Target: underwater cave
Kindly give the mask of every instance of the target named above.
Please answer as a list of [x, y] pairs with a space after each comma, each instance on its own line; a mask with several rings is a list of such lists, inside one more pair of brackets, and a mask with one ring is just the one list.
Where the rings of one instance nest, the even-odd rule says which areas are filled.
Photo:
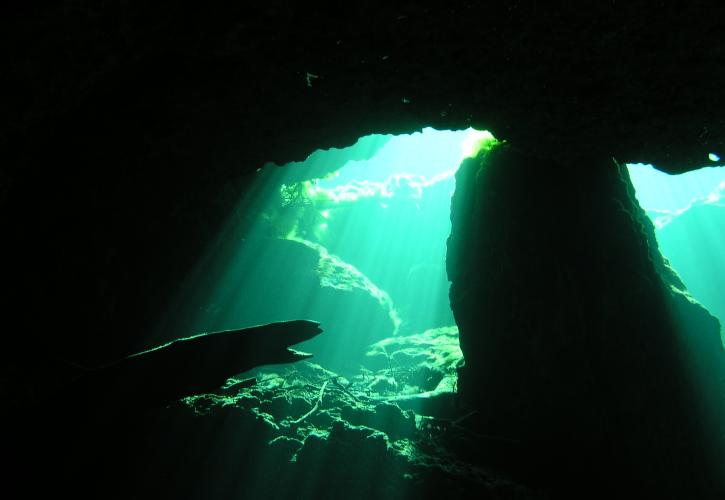
[[180, 298], [167, 315], [173, 318], [173, 325], [164, 324], [164, 329], [175, 332], [217, 331], [296, 318], [310, 318], [320, 322], [329, 333], [297, 346], [313, 353], [318, 364], [347, 375], [356, 372], [374, 342], [404, 338], [438, 328], [456, 329], [449, 303], [446, 270], [446, 241], [450, 232], [450, 202], [455, 186], [455, 173], [461, 161], [495, 139], [489, 134], [471, 129], [457, 132], [426, 129], [410, 135], [366, 136], [347, 149], [314, 152], [304, 162], [260, 168], [247, 196], [242, 197], [214, 246], [184, 288], [194, 292]]
[[81, 1], [2, 8], [9, 91], [2, 103], [0, 194], [5, 334], [0, 380], [8, 453], [7, 487], [30, 496], [49, 493], [77, 498], [463, 498], [530, 499], [635, 497], [721, 499], [725, 491], [725, 231], [724, 174], [725, 114], [722, 27], [725, 6], [615, 3], [556, 9], [531, 3], [352, 4], [332, 9], [277, 4], [192, 8], [161, 0], [151, 5]]

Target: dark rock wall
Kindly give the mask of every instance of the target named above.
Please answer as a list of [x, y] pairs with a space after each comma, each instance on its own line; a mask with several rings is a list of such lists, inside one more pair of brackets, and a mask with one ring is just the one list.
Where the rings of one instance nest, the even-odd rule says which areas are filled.
[[[141, 161], [140, 152], [184, 156], [195, 153], [215, 160], [215, 167], [239, 172], [242, 155], [251, 169], [266, 161], [284, 162], [301, 158], [316, 148], [350, 144], [365, 133], [406, 132], [423, 126], [491, 128], [500, 138], [558, 157], [582, 157], [591, 152], [623, 161], [655, 162], [663, 168], [679, 170], [698, 166], [708, 152], [723, 148], [722, 88], [724, 51], [720, 35], [725, 7], [713, 2], [601, 2], [588, 8], [544, 6], [535, 2], [430, 2], [426, 4], [373, 2], [330, 9], [278, 1], [210, 8], [186, 7], [165, 0], [147, 6], [116, 0], [100, 4], [86, 0], [45, 5], [4, 6], [2, 25], [9, 58], [4, 74], [11, 91], [3, 104], [2, 140], [23, 158], [42, 135], [67, 144], [66, 154], [83, 145], [100, 153], [99, 139], [107, 143], [106, 158], [125, 146]], [[74, 143], [56, 124], [56, 120], [73, 122]]]
[[457, 190], [453, 198], [448, 258], [451, 303], [459, 330], [466, 365], [460, 370], [459, 393], [465, 404], [477, 410], [477, 420], [483, 432], [520, 440], [556, 462], [559, 474], [569, 466], [588, 480], [612, 473], [638, 479], [640, 487], [680, 493], [707, 491], [715, 474], [709, 453], [715, 447], [722, 452], [725, 358], [719, 339], [719, 323], [702, 308], [669, 287], [682, 286], [659, 254], [651, 224], [637, 204], [626, 168], [608, 161], [591, 160], [586, 167], [561, 165], [502, 145], [475, 160], [467, 160], [457, 174]]

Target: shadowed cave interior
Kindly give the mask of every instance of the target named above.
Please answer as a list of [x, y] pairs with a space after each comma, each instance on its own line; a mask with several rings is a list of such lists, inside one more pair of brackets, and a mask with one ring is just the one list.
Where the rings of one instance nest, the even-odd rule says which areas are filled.
[[717, 98], [725, 83], [719, 6], [676, 7], [605, 3], [588, 11], [512, 5], [351, 6], [333, 11], [277, 5], [196, 10], [160, 2], [147, 6], [61, 2], [56, 7], [11, 7], [3, 20], [12, 100], [3, 101], [1, 194], [4, 276], [2, 308], [8, 325], [1, 385], [11, 487], [30, 495], [51, 492], [98, 498], [608, 498], [647, 494], [665, 498], [723, 498], [725, 473], [725, 356], [722, 343], [723, 295], [723, 101]]
[[[719, 384], [706, 380], [720, 361], [720, 323], [689, 294], [688, 287], [657, 248], [676, 254], [694, 246], [697, 257], [722, 244], [719, 223], [724, 175], [718, 168], [692, 172], [684, 183], [662, 178], [651, 167], [611, 165], [615, 197], [605, 201], [623, 212], [621, 226], [610, 230], [604, 252], [596, 206], [580, 221], [593, 232], [589, 243], [582, 230], [570, 235], [551, 221], [552, 194], [560, 196], [566, 211], [572, 203], [592, 203], [585, 188], [571, 201], [572, 185], [542, 189], [546, 180], [537, 178], [528, 192], [516, 176], [533, 176], [525, 164], [543, 162], [514, 152], [487, 132], [426, 130], [407, 136], [367, 136], [345, 150], [319, 151], [302, 163], [264, 167], [166, 313], [158, 331], [191, 332], [223, 331], [249, 341], [236, 346], [226, 339], [220, 349], [192, 341], [222, 339], [221, 334], [183, 339], [134, 356], [121, 368], [76, 369], [50, 398], [69, 407], [76, 432], [105, 435], [110, 411], [121, 425], [154, 437], [145, 445], [110, 442], [127, 457], [120, 470], [138, 487], [153, 485], [161, 496], [222, 497], [233, 491], [244, 497], [314, 497], [353, 488], [352, 495], [400, 498], [419, 495], [425, 490], [518, 497], [573, 493], [602, 478], [600, 472], [559, 455], [558, 445], [581, 453], [599, 467], [605, 464], [631, 483], [661, 483], [673, 461], [656, 462], [665, 453], [687, 457], [669, 488], [706, 488], [720, 451]], [[628, 327], [632, 335], [642, 335], [644, 307], [669, 315], [661, 328], [670, 330], [678, 352], [655, 338], [636, 352], [614, 333]], [[312, 317], [324, 327], [311, 335], [286, 333], [231, 329]], [[701, 286], [702, 259], [677, 257], [701, 298], [719, 312], [721, 296]], [[288, 337], [287, 345], [313, 353], [312, 360], [265, 356], [262, 338]], [[636, 406], [647, 415], [646, 426], [690, 428], [680, 439], [651, 440], [630, 413]], [[108, 481], [117, 474], [114, 451], [99, 464], [73, 463]], [[604, 282], [579, 275], [594, 264], [611, 267], [611, 258], [624, 267], [620, 278], [609, 268]], [[645, 248], [637, 251], [617, 238], [623, 227], [631, 231], [634, 218]], [[631, 300], [656, 278], [665, 282], [658, 301]], [[546, 463], [553, 458], [571, 476], [563, 490]], [[489, 232], [470, 238], [471, 217], [481, 217]], [[468, 287], [481, 287], [474, 296], [488, 295], [487, 307], [470, 303]], [[107, 453], [107, 442], [82, 446], [97, 459]], [[502, 336], [470, 337], [474, 323]], [[603, 318], [594, 321], [571, 307], [598, 309]], [[347, 471], [318, 471], [320, 464], [347, 463]], [[468, 271], [489, 262], [483, 284]], [[630, 171], [640, 187], [638, 199], [649, 208], [649, 218], [636, 200]], [[617, 288], [618, 302], [599, 290], [604, 284]], [[593, 302], [572, 299], [591, 285]], [[244, 443], [246, 460], [240, 461], [232, 443]], [[715, 272], [721, 264], [715, 249], [709, 269]], [[223, 369], [228, 355], [241, 361]], [[653, 378], [639, 373], [645, 362]], [[495, 323], [504, 320], [517, 328], [503, 328]], [[191, 346], [189, 351], [171, 352], [177, 346]], [[198, 367], [183, 376], [189, 362]], [[602, 382], [601, 372], [616, 380]], [[660, 182], [674, 183], [663, 192]], [[667, 196], [681, 199], [669, 206]]]

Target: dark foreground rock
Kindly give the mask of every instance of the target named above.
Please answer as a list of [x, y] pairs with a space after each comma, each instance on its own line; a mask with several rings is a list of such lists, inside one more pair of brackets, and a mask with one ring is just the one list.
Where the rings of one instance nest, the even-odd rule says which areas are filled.
[[[390, 339], [387, 349], [396, 367], [372, 368], [375, 362], [349, 379], [308, 362], [256, 372], [258, 383], [250, 387], [243, 379], [232, 379], [217, 391], [189, 397], [157, 411], [120, 416], [109, 413], [95, 416], [93, 420], [55, 418], [34, 420], [41, 429], [25, 429], [20, 465], [14, 478], [26, 473], [27, 481], [18, 481], [21, 490], [29, 496], [41, 493], [70, 493], [76, 498], [264, 498], [287, 499], [339, 498], [366, 499], [432, 498], [531, 499], [547, 498], [536, 485], [525, 486], [526, 478], [520, 477], [498, 457], [519, 455], [515, 443], [497, 442], [493, 437], [481, 436], [462, 425], [451, 397], [451, 387], [439, 382], [437, 404], [416, 412], [400, 408], [417, 395], [427, 401], [432, 396], [418, 370], [429, 370], [433, 366], [449, 375], [461, 358], [448, 350], [449, 336], [443, 328], [438, 339], [439, 348], [431, 347], [437, 337], [433, 331], [407, 340]], [[488, 450], [488, 454], [470, 453], [473, 449]], [[381, 386], [381, 379], [391, 380], [391, 386]]]
[[580, 484], [601, 483], [600, 490], [614, 494], [626, 480], [630, 492], [656, 492], [669, 498], [716, 498], [722, 492], [725, 360], [717, 320], [691, 298], [658, 251], [652, 225], [638, 205], [625, 168], [614, 163], [593, 161], [586, 174], [577, 166], [559, 165], [504, 145], [462, 165], [452, 207], [453, 230], [449, 240], [448, 269], [451, 282], [451, 303], [460, 332], [461, 348], [466, 361], [459, 373], [460, 400], [476, 411], [477, 430], [521, 441], [541, 463], [569, 472]]

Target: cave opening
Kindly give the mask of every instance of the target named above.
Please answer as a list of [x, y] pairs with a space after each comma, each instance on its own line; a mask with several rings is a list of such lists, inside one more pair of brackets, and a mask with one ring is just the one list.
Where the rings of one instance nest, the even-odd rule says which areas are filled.
[[189, 333], [216, 331], [305, 317], [320, 322], [325, 333], [296, 347], [315, 356], [311, 361], [325, 369], [372, 384], [381, 395], [400, 397], [438, 389], [452, 391], [456, 378], [456, 365], [462, 361], [457, 330], [449, 302], [446, 269], [446, 247], [450, 229], [450, 204], [455, 185], [455, 173], [462, 160], [497, 142], [489, 132], [472, 129], [453, 131], [428, 128], [408, 135], [371, 135], [360, 138], [356, 144], [347, 148], [316, 151], [303, 161], [280, 166], [269, 163], [258, 170], [253, 185], [237, 205], [215, 243], [182, 288], [182, 292], [162, 322], [165, 331]]
[[[725, 225], [725, 167], [705, 167], [677, 175], [669, 175], [649, 165], [634, 164], [627, 166], [639, 207], [651, 221], [650, 233], [662, 257], [664, 267], [660, 271], [672, 297], [679, 297], [679, 301], [673, 301], [668, 314], [674, 330], [673, 344], [690, 385], [688, 413], [696, 417], [703, 432], [699, 446], [703, 453], [710, 456], [702, 463], [712, 464], [703, 467], [714, 477], [718, 477], [725, 457], [723, 435], [722, 349], [725, 345], [723, 334], [723, 321], [725, 317], [725, 298], [722, 293], [722, 284], [725, 278], [725, 234], [722, 230]], [[707, 159], [712, 163], [720, 161], [718, 155], [710, 154]], [[700, 315], [688, 314], [687, 310], [700, 310]]]
[[[450, 211], [456, 171], [463, 160], [498, 143], [490, 133], [472, 129], [454, 131], [427, 129], [407, 135], [373, 135], [360, 138], [353, 147], [314, 152], [304, 161], [280, 166], [268, 164], [257, 171], [255, 180], [202, 261], [181, 288], [183, 293], [167, 314], [163, 325], [168, 331], [190, 333], [225, 330], [294, 319], [319, 320], [323, 334], [293, 347], [313, 355], [309, 361], [263, 366], [231, 378], [215, 394], [198, 394], [182, 399], [181, 408], [212, 415], [223, 408], [242, 408], [250, 412], [234, 411], [216, 431], [218, 443], [244, 443], [247, 459], [256, 479], [250, 492], [273, 482], [282, 497], [309, 498], [319, 491], [346, 491], [348, 475], [367, 492], [367, 497], [386, 497], [388, 491], [412, 492], [415, 486], [405, 477], [411, 466], [429, 462], [426, 444], [445, 431], [440, 426], [458, 416], [454, 401], [462, 358], [457, 328], [450, 305], [446, 264], [447, 240], [451, 230]], [[195, 473], [216, 485], [241, 458], [230, 455], [236, 447], [218, 445], [219, 461], [195, 464]], [[311, 474], [322, 463], [344, 463], [348, 472]], [[256, 377], [253, 386], [246, 384], [250, 376]]]
[[[722, 326], [725, 321], [725, 296], [722, 292], [722, 284], [725, 280], [725, 198], [725, 168], [721, 166], [706, 167], [677, 175], [670, 175], [655, 169], [652, 165], [630, 164], [628, 170], [640, 205], [653, 223], [659, 249], [682, 281], [688, 293], [720, 321], [722, 342], [725, 347], [725, 337]], [[719, 162], [719, 157], [712, 153], [707, 157], [712, 162]]]
[[[314, 355], [310, 361], [262, 367], [253, 371], [257, 383], [249, 387], [245, 378], [233, 377], [215, 394], [199, 394], [183, 399], [182, 406], [209, 415], [228, 407], [245, 409], [219, 428], [219, 442], [246, 443], [249, 461], [261, 477], [271, 478], [280, 467], [293, 478], [277, 485], [288, 496], [290, 484], [306, 484], [302, 498], [330, 488], [343, 488], [344, 477], [306, 477], [322, 463], [345, 462], [375, 497], [388, 481], [402, 492], [411, 486], [401, 479], [406, 466], [428, 460], [426, 446], [451, 430], [444, 425], [472, 416], [455, 405], [464, 383], [459, 371], [463, 358], [456, 322], [451, 311], [446, 270], [447, 240], [451, 231], [450, 211], [456, 171], [464, 159], [498, 143], [489, 133], [469, 129], [455, 132], [428, 129], [406, 136], [365, 136], [354, 147], [313, 152], [305, 161], [278, 166], [270, 163], [258, 170], [254, 183], [237, 205], [207, 257], [184, 286], [190, 295], [176, 306], [172, 331], [189, 333], [230, 329], [297, 318], [319, 320], [325, 333], [295, 347]], [[536, 207], [537, 196], [551, 196], [536, 176], [528, 191], [513, 182], [504, 196], [510, 203]], [[529, 210], [514, 213], [524, 234], [545, 234], [550, 216], [542, 214], [539, 228], [534, 232]], [[226, 477], [226, 467], [239, 459], [235, 456], [212, 464], [199, 464], [201, 475], [211, 478]], [[502, 431], [494, 434], [505, 453], [518, 450], [518, 441]], [[716, 430], [718, 413], [704, 402], [699, 410], [710, 429]], [[630, 171], [642, 208], [648, 208], [633, 165]], [[464, 433], [451, 439], [454, 447], [471, 437]], [[705, 388], [703, 367], [695, 384]], [[702, 200], [721, 207], [709, 192]], [[552, 238], [548, 242], [555, 248], [568, 244]], [[218, 446], [224, 458], [235, 448]], [[498, 220], [498, 211], [488, 209], [489, 220]], [[528, 280], [520, 280], [523, 294], [531, 285]], [[642, 391], [635, 387], [631, 400], [639, 400]], [[509, 391], [509, 379], [503, 376], [502, 390]], [[593, 390], [589, 396], [594, 402], [602, 391]], [[541, 342], [536, 351], [546, 353], [547, 344]], [[551, 269], [534, 263], [527, 269]], [[606, 398], [592, 407], [608, 407]], [[511, 225], [511, 212], [500, 224]], [[504, 282], [521, 272], [514, 268]], [[528, 262], [523, 252], [516, 265]], [[563, 406], [575, 413], [577, 403]], [[499, 232], [485, 231], [494, 240]], [[552, 361], [560, 352], [551, 348]], [[541, 170], [526, 170], [526, 177]], [[651, 389], [647, 378], [641, 387]]]

